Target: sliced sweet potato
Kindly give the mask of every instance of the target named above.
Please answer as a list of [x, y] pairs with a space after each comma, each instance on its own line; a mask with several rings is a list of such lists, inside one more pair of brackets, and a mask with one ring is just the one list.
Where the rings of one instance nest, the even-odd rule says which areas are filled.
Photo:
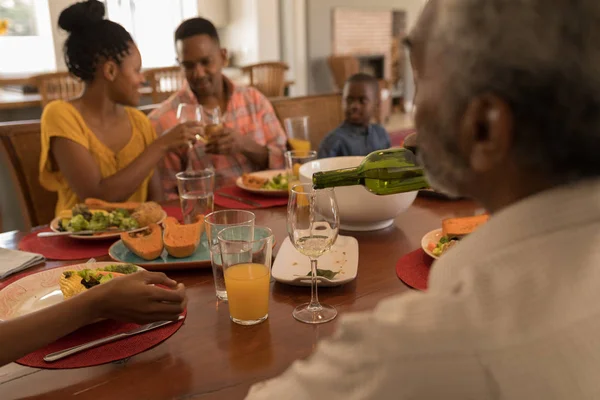
[[121, 233], [121, 239], [127, 248], [132, 252], [145, 260], [151, 261], [159, 257], [163, 250], [162, 229], [156, 224], [150, 224], [147, 229], [138, 232], [130, 233], [127, 232]]
[[185, 225], [178, 222], [176, 218], [170, 217], [166, 218], [164, 222], [164, 228], [163, 239], [164, 245], [170, 255], [177, 258], [183, 258], [191, 256], [196, 250], [200, 242], [204, 227], [204, 216], [200, 215], [194, 223]]
[[89, 209], [97, 209], [111, 211], [119, 209], [124, 209], [130, 212], [132, 212], [142, 204], [138, 202], [127, 202], [115, 203], [107, 202], [103, 200], [92, 198], [87, 198], [84, 202]]

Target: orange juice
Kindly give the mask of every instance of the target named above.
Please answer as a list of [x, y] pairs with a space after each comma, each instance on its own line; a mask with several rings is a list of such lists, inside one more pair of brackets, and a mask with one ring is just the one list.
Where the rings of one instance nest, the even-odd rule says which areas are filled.
[[296, 151], [308, 151], [311, 149], [311, 145], [310, 141], [306, 140], [296, 139], [289, 138], [288, 141], [292, 149]]
[[269, 288], [270, 276], [269, 270], [265, 265], [249, 263], [250, 264], [239, 264], [225, 269], [224, 274], [228, 298], [230, 314], [232, 318], [244, 321], [249, 321], [258, 320], [268, 315]]

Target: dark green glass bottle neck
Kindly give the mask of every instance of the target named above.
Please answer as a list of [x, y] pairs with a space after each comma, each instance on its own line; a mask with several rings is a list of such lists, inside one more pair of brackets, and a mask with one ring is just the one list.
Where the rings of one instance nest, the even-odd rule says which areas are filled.
[[331, 171], [313, 173], [313, 184], [315, 189], [322, 189], [331, 187], [348, 186], [358, 185], [363, 184], [358, 172], [358, 168], [348, 168], [346, 169], [342, 169]]

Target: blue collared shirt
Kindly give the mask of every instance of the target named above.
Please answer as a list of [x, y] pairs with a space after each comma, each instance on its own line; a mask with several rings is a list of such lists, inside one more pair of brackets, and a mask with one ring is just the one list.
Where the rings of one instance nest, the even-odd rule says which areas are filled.
[[356, 126], [345, 122], [326, 136], [321, 143], [318, 150], [318, 158], [324, 158], [342, 156], [365, 156], [376, 150], [388, 149], [391, 145], [389, 135], [383, 126], [376, 124], [371, 124], [367, 127]]

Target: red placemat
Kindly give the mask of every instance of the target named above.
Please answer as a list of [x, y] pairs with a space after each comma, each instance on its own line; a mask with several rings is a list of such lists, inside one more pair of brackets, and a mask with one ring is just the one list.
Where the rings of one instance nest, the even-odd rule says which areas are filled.
[[62, 350], [115, 334], [125, 332], [139, 327], [139, 325], [130, 323], [123, 323], [111, 320], [102, 321], [82, 328], [41, 349], [29, 354], [15, 362], [23, 365], [37, 368], [58, 369], [65, 369], [87, 367], [103, 364], [131, 357], [155, 346], [172, 336], [182, 326], [185, 319], [138, 335], [90, 349], [55, 362], [47, 363], [43, 359], [47, 354]]
[[177, 219], [178, 221], [182, 221], [183, 219], [182, 211], [180, 206], [163, 206], [164, 211], [167, 213], [167, 216], [173, 217]]
[[[225, 208], [236, 209], [252, 209], [267, 208], [287, 205], [288, 201], [288, 197], [270, 197], [254, 194], [243, 190], [235, 186], [230, 186], [228, 187], [221, 188], [215, 192], [215, 204]], [[245, 199], [255, 202], [261, 205], [260, 207], [246, 204], [226, 197], [220, 196], [220, 193], [224, 193]]]
[[421, 249], [418, 249], [402, 257], [397, 263], [396, 268], [396, 272], [400, 280], [412, 288], [420, 290], [426, 290], [428, 285], [428, 277], [430, 272], [430, 268], [434, 260]]
[[38, 232], [50, 232], [51, 228], [46, 228], [29, 234], [20, 241], [18, 248], [24, 251], [40, 254], [48, 259], [57, 260], [77, 260], [103, 256], [108, 254], [108, 249], [118, 238], [103, 240], [80, 240], [62, 236], [43, 238], [37, 238]]

